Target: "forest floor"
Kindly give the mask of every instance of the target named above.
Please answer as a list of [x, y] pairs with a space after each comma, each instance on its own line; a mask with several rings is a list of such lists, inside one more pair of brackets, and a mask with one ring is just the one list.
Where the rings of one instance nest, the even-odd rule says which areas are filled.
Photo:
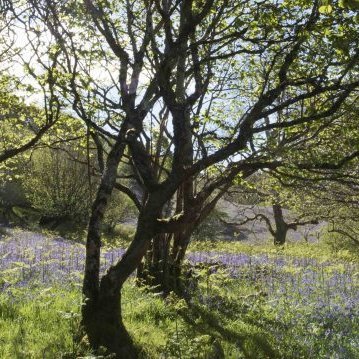
[[[352, 359], [359, 358], [359, 268], [357, 258], [347, 249], [334, 248], [327, 243], [292, 243], [281, 249], [274, 248], [271, 243], [253, 244], [246, 242], [197, 241], [193, 243], [187, 259], [189, 265], [202, 263], [195, 272], [191, 302], [186, 302], [172, 294], [164, 300], [160, 296], [144, 288], [138, 288], [132, 279], [125, 285], [123, 300], [124, 320], [145, 358], [333, 358]], [[79, 337], [79, 319], [81, 304], [81, 283], [84, 260], [84, 245], [58, 237], [16, 229], [5, 229], [0, 237], [0, 358], [67, 358], [92, 357], [86, 342]], [[121, 248], [104, 248], [102, 261], [104, 270], [124, 253], [125, 242]]]

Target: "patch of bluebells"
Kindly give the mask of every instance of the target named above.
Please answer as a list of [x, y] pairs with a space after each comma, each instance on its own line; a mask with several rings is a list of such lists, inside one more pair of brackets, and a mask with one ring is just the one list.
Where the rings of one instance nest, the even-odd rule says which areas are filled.
[[[228, 268], [229, 276], [238, 282], [238, 286], [252, 284], [260, 295], [258, 299], [263, 300], [264, 293], [267, 305], [281, 324], [277, 329], [271, 327], [271, 332], [277, 339], [278, 343], [284, 343], [287, 339], [289, 348], [293, 343], [293, 337], [307, 350], [303, 357], [325, 357], [331, 352], [331, 358], [341, 358], [346, 359], [359, 357], [359, 269], [357, 264], [349, 263], [333, 263], [329, 261], [321, 262], [312, 258], [295, 258], [288, 256], [280, 256], [272, 257], [265, 254], [258, 255], [238, 254], [228, 254], [217, 252], [197, 252], [189, 254], [188, 259], [191, 264], [205, 263], [216, 268], [221, 265]], [[216, 308], [213, 302], [213, 298], [201, 295], [202, 303], [206, 304], [211, 303], [210, 308]], [[293, 353], [293, 357], [302, 357], [299, 353]], [[223, 309], [224, 302], [218, 306]], [[252, 309], [256, 305], [252, 301]], [[283, 331], [283, 324], [287, 329]]]
[[[295, 258], [287, 256], [253, 255], [241, 253], [227, 253], [210, 251], [189, 253], [187, 259], [190, 265], [209, 264], [210, 270], [205, 272], [210, 276], [223, 275], [223, 268], [231, 281], [238, 282], [238, 289], [242, 284], [253, 285], [261, 294], [261, 300], [265, 300], [275, 315], [278, 321], [284, 324], [287, 330], [271, 328], [271, 332], [276, 336], [278, 343], [284, 343], [288, 336], [288, 331], [292, 330], [291, 336], [308, 348], [309, 357], [323, 357], [318, 356], [324, 344], [326, 353], [333, 352], [333, 358], [353, 358], [359, 351], [359, 337], [352, 334], [359, 330], [359, 272], [357, 264], [320, 262], [312, 258]], [[43, 235], [30, 232], [11, 230], [8, 236], [0, 236], [0, 291], [18, 286], [68, 284], [81, 284], [85, 260], [85, 248], [83, 244], [72, 242], [59, 237], [49, 238]], [[230, 313], [234, 313], [233, 304], [213, 293], [200, 293], [204, 303], [212, 308], [226, 309]], [[111, 265], [118, 261], [124, 253], [124, 248], [102, 250], [101, 267], [102, 274]], [[251, 306], [255, 309], [255, 304], [251, 301]]]
[[272, 257], [265, 254], [258, 255], [238, 254], [229, 254], [218, 252], [193, 252], [188, 255], [188, 261], [193, 265], [200, 263], [206, 263], [210, 265], [222, 265], [227, 268], [229, 275], [234, 278], [255, 283], [270, 297], [291, 299], [297, 304], [307, 305], [317, 298], [319, 307], [323, 302], [326, 308], [333, 304], [340, 302], [343, 308], [350, 310], [354, 308], [359, 309], [359, 269], [357, 265], [350, 263], [342, 263], [338, 266], [328, 261], [322, 263], [312, 258], [295, 258], [288, 256], [280, 256]]
[[[341, 268], [333, 270], [331, 262], [320, 263], [312, 258], [295, 258], [287, 256], [252, 255], [241, 253], [227, 253], [211, 251], [207, 252], [192, 252], [187, 255], [188, 262], [192, 265], [197, 265], [201, 263], [225, 267], [230, 277], [259, 284], [269, 296], [300, 297], [303, 304], [311, 302], [313, 296], [317, 296], [319, 290], [324, 300], [328, 303], [337, 301], [341, 299], [345, 300], [346, 306], [356, 305], [359, 301], [359, 288], [358, 267], [349, 263], [344, 263]], [[83, 244], [66, 240], [60, 237], [49, 238], [41, 234], [13, 230], [10, 235], [0, 238], [0, 269], [3, 278], [12, 278], [11, 282], [15, 282], [23, 285], [32, 280], [47, 283], [64, 283], [81, 279], [84, 268], [85, 256], [85, 249]], [[101, 267], [102, 273], [121, 258], [125, 250], [121, 248], [102, 250]]]
[[[84, 269], [85, 257], [85, 248], [83, 244], [72, 242], [59, 237], [49, 238], [41, 234], [36, 233], [12, 230], [8, 236], [3, 236], [0, 240], [0, 290], [14, 285], [19, 286], [25, 286], [31, 284], [43, 284], [50, 285], [54, 283], [58, 284], [77, 283], [81, 282]], [[116, 262], [124, 253], [123, 249], [103, 250], [101, 261], [101, 272], [103, 273], [108, 267]]]

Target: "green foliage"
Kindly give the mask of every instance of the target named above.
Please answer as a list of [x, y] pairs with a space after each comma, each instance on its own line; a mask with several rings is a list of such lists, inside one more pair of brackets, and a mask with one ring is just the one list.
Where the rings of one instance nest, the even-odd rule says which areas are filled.
[[7, 231], [6, 228], [2, 227], [0, 227], [0, 239], [2, 236], [6, 236], [7, 235]]
[[[323, 232], [323, 241], [325, 246], [333, 253], [341, 253], [341, 257], [350, 260], [354, 260], [359, 258], [359, 244], [358, 239], [359, 227], [357, 221], [349, 221], [346, 223], [339, 223], [336, 229], [343, 229], [343, 232], [334, 232], [332, 226], [333, 225], [328, 225], [327, 230]], [[358, 241], [354, 241], [353, 238], [357, 240]]]
[[344, 8], [348, 8], [352, 10], [358, 10], [359, 8], [359, 1], [357, 0], [340, 0], [338, 5]]
[[136, 218], [137, 210], [135, 206], [128, 196], [119, 191], [115, 191], [111, 197], [110, 201], [106, 210], [104, 218], [105, 231], [109, 234], [117, 235], [124, 239], [129, 239], [134, 228], [125, 225], [121, 225], [120, 222], [131, 219]]
[[25, 197], [24, 191], [19, 180], [13, 181], [5, 181], [1, 180], [0, 183], [0, 206], [4, 208], [9, 208], [15, 206], [25, 206], [29, 204]]
[[[55, 59], [54, 64], [67, 73], [45, 71], [34, 76], [42, 89], [58, 92], [60, 98], [73, 105], [73, 110], [85, 113], [86, 121], [94, 119], [94, 124], [104, 131], [108, 126], [113, 132], [122, 122], [123, 108], [127, 119], [132, 110], [128, 98], [136, 105], [136, 91], [130, 96], [116, 97], [117, 80], [112, 84], [109, 77], [121, 80], [120, 88], [127, 88], [122, 76], [128, 72], [122, 64], [133, 64], [132, 82], [135, 83], [136, 68], [145, 64], [146, 73], [139, 74], [141, 85], [138, 94], [147, 94], [145, 83], [162, 84], [153, 74], [162, 73], [153, 67], [167, 58], [167, 54], [161, 55], [162, 48], [167, 48], [191, 41], [191, 58], [201, 57], [193, 66], [190, 60], [188, 76], [184, 73], [183, 79], [192, 85], [197, 78], [211, 78], [209, 86], [195, 86], [204, 94], [225, 75], [223, 87], [232, 87], [225, 95], [217, 88], [209, 116], [198, 115], [192, 131], [210, 133], [201, 140], [210, 154], [239, 137], [239, 144], [248, 127], [260, 128], [266, 110], [303, 94], [303, 106], [284, 106], [284, 113], [270, 115], [272, 123], [285, 125], [295, 119], [314, 118], [297, 126], [290, 125], [282, 131], [272, 131], [265, 142], [263, 134], [250, 136], [252, 150], [244, 144], [238, 158], [266, 160], [278, 159], [291, 163], [307, 160], [311, 163], [340, 159], [342, 144], [348, 151], [355, 136], [338, 136], [336, 129], [350, 123], [349, 119], [336, 121], [329, 116], [323, 116], [328, 122], [316, 120], [327, 111], [331, 112], [338, 88], [321, 95], [321, 89], [351, 77], [353, 72], [347, 62], [357, 47], [357, 32], [352, 11], [357, 8], [357, 1], [321, 1], [319, 20], [312, 26], [302, 26], [309, 18], [313, 2], [306, 0], [271, 3], [254, 1], [244, 5], [225, 8], [218, 18], [215, 5], [192, 35], [186, 20], [181, 22], [176, 8], [171, 21], [163, 21], [161, 12], [153, 9], [156, 14], [151, 21], [144, 21], [148, 11], [146, 2], [135, 2], [130, 10], [125, 8], [124, 1], [101, 2], [100, 10], [95, 16], [101, 25], [97, 31], [85, 8], [74, 1], [63, 2], [55, 7], [56, 16], [49, 16], [41, 4], [28, 12], [24, 10], [21, 16], [29, 36], [38, 35], [40, 47], [33, 46], [37, 52], [26, 65], [27, 76], [37, 71], [42, 59], [46, 64]], [[273, 313], [259, 295], [255, 295], [252, 308], [247, 308], [241, 299], [230, 298], [217, 284], [223, 282], [223, 272], [214, 286], [207, 270], [203, 274], [208, 299], [221, 297], [225, 306], [233, 300], [235, 305], [227, 314], [194, 297], [197, 314], [175, 298], [165, 309], [162, 301], [142, 293], [143, 298], [129, 297], [145, 313], [138, 313], [138, 320], [132, 327], [141, 341], [157, 332], [160, 340], [149, 349], [155, 357], [164, 353], [171, 357], [211, 356], [210, 352], [223, 349], [228, 357], [276, 357], [278, 353], [300, 353], [305, 357], [310, 355], [292, 332], [279, 347], [270, 331], [274, 326], [264, 319], [273, 319]], [[80, 223], [86, 223], [93, 193], [86, 175], [86, 167], [77, 164], [60, 151], [34, 152], [29, 178], [23, 181], [29, 202], [44, 216], [57, 219], [70, 218]], [[3, 121], [1, 129], [3, 139], [0, 151], [4, 151], [8, 146], [20, 146], [42, 119], [44, 113], [35, 108], [25, 106], [23, 101], [12, 94], [8, 87], [2, 85], [0, 102], [9, 121]], [[108, 227], [114, 231], [118, 220], [130, 211], [128, 203], [120, 196], [114, 199], [106, 216]], [[147, 31], [143, 32], [143, 24], [150, 24], [156, 29], [148, 47], [140, 50], [147, 56], [137, 63], [136, 49], [141, 38], [147, 38]], [[54, 37], [62, 46], [47, 42], [40, 43], [48, 33], [37, 30], [43, 13], [53, 29], [60, 28]], [[167, 40], [169, 47], [161, 38], [164, 32], [183, 34], [182, 28], [191, 35], [189, 41]], [[221, 163], [201, 171], [204, 177], [220, 177], [227, 170]], [[161, 320], [166, 312], [172, 321], [162, 329], [171, 335], [161, 342], [161, 329], [154, 330], [154, 322]], [[292, 325], [285, 301], [278, 304], [284, 312], [285, 327], [276, 327], [282, 332]], [[66, 141], [71, 132], [55, 129], [54, 136], [58, 141]], [[315, 323], [312, 332], [322, 336], [314, 337], [314, 347], [326, 343]], [[170, 148], [178, 139], [176, 133], [173, 141], [160, 141], [156, 133], [150, 134], [154, 140]], [[114, 30], [114, 37], [107, 46], [99, 33]], [[257, 122], [240, 128], [234, 119], [252, 119]], [[181, 74], [171, 74], [168, 86], [181, 83]], [[293, 176], [301, 174], [295, 166], [287, 166], [287, 174]], [[204, 2], [195, 2], [194, 13], [200, 14]], [[202, 76], [200, 67], [208, 62], [210, 72]], [[278, 97], [278, 101], [261, 107], [261, 101]], [[175, 58], [181, 51], [177, 49], [169, 58], [174, 63], [182, 63]], [[120, 15], [127, 12], [132, 17], [126, 23]], [[279, 134], [283, 138], [284, 150], [275, 139]], [[211, 54], [218, 61], [202, 58], [203, 53]], [[10, 355], [32, 355], [31, 351], [22, 353], [22, 349]], [[22, 338], [24, 329], [20, 326], [16, 338]], [[213, 227], [208, 227], [205, 236], [213, 235]], [[3, 315], [11, 317], [16, 314], [6, 309]], [[23, 347], [24, 343], [16, 339], [14, 347]], [[211, 35], [212, 20], [216, 31], [207, 39], [206, 32]], [[43, 144], [53, 145], [52, 137], [48, 137]], [[130, 237], [121, 227], [119, 236]], [[173, 26], [173, 30], [162, 29], [162, 24]], [[51, 96], [49, 111], [53, 110], [52, 106], [55, 96]], [[331, 142], [332, 137], [349, 140]], [[302, 40], [292, 47], [291, 39]], [[173, 65], [163, 62], [165, 71]], [[30, 109], [33, 113], [29, 123], [27, 113]], [[66, 314], [63, 318], [72, 320], [75, 316]], [[324, 351], [315, 347], [315, 353], [321, 355]], [[8, 109], [19, 108], [13, 116]], [[227, 57], [232, 59], [227, 73]], [[41, 349], [33, 355], [45, 356]], [[76, 95], [63, 89], [76, 89]], [[318, 93], [318, 96], [306, 95], [306, 92]], [[302, 340], [304, 331], [302, 324], [300, 335]], [[107, 47], [118, 49], [111, 53]], [[65, 53], [57, 58], [60, 49]], [[67, 148], [72, 155], [75, 148]], [[142, 325], [148, 317], [150, 323]], [[227, 49], [234, 53], [227, 56]], [[249, 111], [253, 104], [256, 111]], [[317, 131], [325, 133], [317, 137]], [[133, 319], [130, 314], [125, 321]], [[236, 293], [243, 294], [237, 287]]]
[[333, 9], [331, 5], [323, 5], [319, 7], [319, 12], [325, 14], [329, 14], [331, 13]]
[[220, 236], [220, 233], [223, 227], [219, 218], [226, 218], [226, 214], [218, 209], [214, 209], [207, 217], [198, 227], [193, 234], [193, 239], [198, 241], [207, 240], [214, 240]]
[[118, 248], [127, 248], [134, 236], [135, 230], [135, 226], [128, 224], [117, 223], [114, 227], [109, 228], [105, 226], [103, 238], [104, 245], [113, 248], [117, 247]]
[[78, 223], [86, 222], [91, 198], [89, 184], [86, 175], [86, 166], [80, 164], [70, 158], [61, 151], [42, 150], [34, 153], [28, 177], [23, 183], [27, 197], [32, 206], [40, 212], [44, 216], [56, 219], [66, 218]]
[[20, 180], [13, 180], [5, 179], [0, 177], [0, 223], [7, 224], [11, 223], [18, 224], [23, 224], [29, 221], [37, 221], [39, 216], [37, 212], [29, 208], [29, 204], [27, 200]]

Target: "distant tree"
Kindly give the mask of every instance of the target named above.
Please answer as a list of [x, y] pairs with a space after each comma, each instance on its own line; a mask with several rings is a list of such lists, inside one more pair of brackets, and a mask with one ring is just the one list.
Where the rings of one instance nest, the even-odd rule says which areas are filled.
[[[339, 231], [348, 233], [352, 239], [356, 237], [355, 230], [355, 224], [358, 213], [359, 181], [358, 172], [359, 160], [355, 157], [350, 161], [344, 163], [339, 167], [328, 170], [324, 165], [316, 169], [290, 170], [283, 168], [277, 168], [270, 172], [272, 185], [280, 196], [280, 201], [297, 213], [301, 219], [307, 220], [314, 219], [321, 220], [331, 224], [331, 228]], [[357, 123], [359, 116], [358, 105], [351, 101], [344, 109], [341, 115], [343, 126], [339, 122], [327, 128], [318, 136], [314, 146], [312, 146], [305, 156], [310, 159], [316, 157], [322, 158], [322, 161], [331, 161], [335, 159], [339, 164], [343, 152], [357, 149], [359, 133]], [[350, 228], [354, 228], [354, 232], [350, 232]]]
[[[276, 174], [277, 186], [281, 186], [283, 196], [288, 207], [293, 209], [299, 216], [308, 220], [311, 218], [323, 221], [327, 223], [327, 232], [336, 233], [343, 238], [348, 238], [356, 244], [358, 240], [357, 221], [358, 213], [359, 179], [357, 175], [358, 171], [358, 161], [356, 160], [348, 164], [340, 171], [336, 171], [329, 174], [323, 179], [323, 173], [298, 173], [287, 176], [282, 173]], [[343, 137], [341, 137], [341, 145], [345, 144]], [[356, 137], [356, 132], [351, 133]]]
[[[237, 226], [242, 226], [250, 222], [257, 221], [264, 221], [269, 231], [273, 238], [274, 245], [284, 245], [286, 242], [287, 234], [289, 230], [297, 231], [298, 227], [313, 224], [318, 224], [318, 218], [322, 217], [313, 211], [312, 213], [301, 211], [295, 201], [300, 201], [300, 196], [297, 195], [300, 190], [296, 189], [301, 185], [289, 187], [285, 187], [281, 186], [277, 179], [271, 176], [271, 172], [266, 173], [262, 172], [250, 177], [247, 183], [237, 190], [241, 195], [230, 195], [226, 198], [236, 205], [243, 205], [243, 194], [246, 193], [247, 197], [251, 197], [251, 208], [247, 208], [239, 212], [240, 220], [233, 224]], [[273, 212], [269, 214], [260, 207], [267, 208], [268, 205]], [[287, 216], [283, 212], [284, 209], [290, 212]]]
[[[251, 216], [245, 216], [246, 218], [241, 221], [233, 223], [238, 226], [242, 226], [250, 222], [259, 220], [260, 221], [264, 221], [269, 231], [273, 238], [274, 245], [283, 246], [286, 242], [287, 234], [289, 230], [297, 231], [298, 227], [307, 225], [312, 224], [318, 224], [318, 219], [302, 220], [298, 218], [290, 221], [286, 219], [283, 213], [283, 207], [279, 202], [272, 204], [273, 218], [268, 215], [263, 213], [256, 213]], [[260, 207], [255, 211], [260, 212]]]

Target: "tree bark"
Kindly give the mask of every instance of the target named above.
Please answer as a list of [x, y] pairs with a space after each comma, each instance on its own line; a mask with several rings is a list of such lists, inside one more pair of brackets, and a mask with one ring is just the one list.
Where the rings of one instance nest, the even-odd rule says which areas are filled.
[[162, 292], [165, 296], [169, 291], [171, 286], [170, 269], [171, 265], [170, 260], [170, 250], [171, 234], [161, 234], [154, 235], [154, 237], [151, 241], [143, 262], [142, 261], [137, 269], [137, 279], [139, 285], [148, 285], [158, 292]]
[[[139, 276], [142, 282], [151, 286], [155, 285], [162, 291], [164, 296], [173, 291], [178, 295], [185, 298], [188, 296], [188, 285], [191, 284], [190, 272], [183, 273], [183, 264], [188, 246], [194, 230], [203, 222], [215, 207], [217, 203], [226, 191], [232, 180], [228, 176], [229, 181], [223, 189], [210, 201], [206, 204], [197, 207], [196, 217], [186, 225], [183, 229], [172, 234], [167, 234], [167, 238], [165, 250], [161, 252], [164, 257], [161, 258], [163, 264], [162, 268], [162, 272], [154, 271], [151, 265], [151, 255], [145, 257], [145, 262], [141, 263], [141, 267], [139, 271]], [[180, 213], [183, 209], [184, 195], [181, 187], [177, 192], [177, 198], [176, 213]], [[149, 248], [149, 252], [153, 251], [153, 241]]]
[[175, 234], [157, 234], [151, 242], [145, 257], [144, 263], [143, 261], [137, 270], [137, 277], [140, 285], [143, 284], [152, 287], [154, 291], [159, 292], [165, 297], [172, 291], [181, 296], [186, 296], [186, 273], [183, 273], [183, 262], [187, 248], [191, 235], [191, 233], [180, 232]]
[[130, 335], [124, 325], [121, 312], [121, 292], [120, 288], [116, 290], [112, 288], [109, 280], [106, 279], [101, 281], [101, 287], [99, 293], [98, 299], [94, 305], [92, 305], [92, 311], [86, 311], [83, 317], [83, 322], [86, 326], [86, 330], [91, 347], [96, 350], [100, 347], [105, 347], [109, 353], [115, 353], [117, 358], [137, 358], [137, 353]]
[[[157, 292], [162, 292], [163, 296], [167, 296], [172, 291], [182, 296], [185, 294], [185, 286], [182, 280], [182, 264], [192, 232], [188, 229], [193, 225], [189, 223], [186, 229], [173, 233], [157, 233], [152, 240], [144, 261], [138, 270], [138, 275], [139, 283], [147, 285], [154, 288]], [[191, 179], [189, 179], [177, 189], [175, 214], [180, 214], [190, 206], [190, 202], [193, 197], [193, 184]]]
[[118, 140], [109, 153], [106, 164], [97, 193], [96, 198], [93, 204], [88, 228], [88, 232], [86, 246], [86, 252], [85, 269], [83, 285], [84, 304], [82, 307], [82, 324], [88, 336], [90, 344], [93, 348], [97, 348], [104, 341], [94, 335], [94, 327], [99, 325], [99, 317], [107, 315], [100, 310], [104, 299], [100, 297], [99, 286], [100, 264], [101, 236], [101, 226], [105, 210], [113, 189], [116, 179], [117, 169], [125, 147], [125, 145], [122, 141]]
[[111, 266], [102, 278], [95, 297], [88, 299], [89, 304], [85, 303], [83, 311], [83, 321], [91, 346], [96, 349], [103, 345], [110, 353], [115, 353], [117, 358], [137, 358], [138, 354], [130, 336], [125, 327], [122, 320], [121, 309], [121, 294], [122, 286], [139, 265], [148, 248], [149, 244], [155, 233], [156, 222], [163, 205], [162, 194], [158, 193], [157, 195], [149, 197], [146, 204], [140, 214], [134, 239], [124, 255], [115, 265]]
[[273, 204], [272, 209], [273, 207], [273, 211], [276, 228], [274, 232], [274, 244], [277, 245], [284, 245], [286, 241], [286, 237], [288, 230], [289, 229], [287, 224], [284, 219], [283, 215], [282, 208], [279, 204]]

